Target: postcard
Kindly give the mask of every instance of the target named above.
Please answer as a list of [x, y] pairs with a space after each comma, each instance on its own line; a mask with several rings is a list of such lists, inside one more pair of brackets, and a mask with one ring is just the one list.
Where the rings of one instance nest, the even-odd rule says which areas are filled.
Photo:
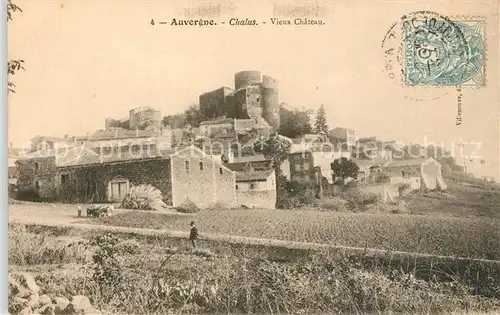
[[144, 1], [8, 0], [8, 86], [9, 314], [275, 314], [500, 312], [500, 152], [499, 2], [494, 0], [466, 1], [219, 1]]

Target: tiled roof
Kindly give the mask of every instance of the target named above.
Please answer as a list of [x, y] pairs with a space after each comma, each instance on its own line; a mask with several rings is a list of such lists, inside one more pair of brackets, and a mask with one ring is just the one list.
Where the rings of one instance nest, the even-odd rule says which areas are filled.
[[[90, 136], [90, 140], [94, 140], [94, 141], [98, 140], [119, 139], [133, 138], [154, 137], [160, 136], [161, 134], [160, 132], [153, 130], [129, 130], [121, 128], [116, 129], [100, 130], [95, 132]], [[80, 137], [83, 138], [85, 137]]]
[[369, 160], [357, 159], [353, 158], [352, 161], [353, 162], [361, 169], [369, 169], [373, 164], [373, 162]]
[[275, 170], [267, 170], [265, 171], [242, 172], [237, 172], [236, 175], [236, 181], [238, 182], [253, 181], [266, 181], [269, 177], [274, 171]]
[[415, 159], [393, 160], [387, 165], [384, 167], [390, 167], [409, 166], [418, 166], [428, 160], [427, 158], [419, 158]]
[[210, 125], [221, 124], [232, 123], [233, 121], [233, 119], [231, 118], [219, 118], [221, 119], [217, 119], [205, 121], [203, 121], [199, 124], [201, 125]]
[[35, 136], [32, 140], [38, 139], [48, 141], [58, 142], [63, 141], [69, 141], [69, 139], [60, 137], [46, 136]]
[[272, 161], [270, 160], [262, 160], [260, 161], [246, 162], [242, 162], [232, 163], [226, 164], [227, 167], [232, 170], [237, 172], [241, 172], [245, 170], [246, 165], [249, 164], [252, 166], [255, 171], [264, 171], [270, 169], [272, 166]]

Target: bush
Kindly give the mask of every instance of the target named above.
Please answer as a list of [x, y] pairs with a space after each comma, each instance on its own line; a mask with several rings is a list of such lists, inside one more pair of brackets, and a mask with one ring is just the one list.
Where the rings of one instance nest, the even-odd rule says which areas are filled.
[[16, 198], [18, 200], [29, 201], [33, 201], [37, 202], [40, 201], [40, 197], [38, 192], [34, 186], [29, 186], [25, 187], [19, 187], [17, 191]]
[[347, 210], [348, 203], [345, 199], [338, 197], [332, 197], [330, 198], [326, 198], [315, 201], [315, 206], [319, 208], [324, 210], [343, 211]]
[[357, 189], [352, 189], [354, 190], [349, 190], [342, 194], [342, 197], [346, 200], [349, 207], [353, 210], [366, 210], [367, 206], [375, 204], [380, 201], [380, 195], [373, 193], [365, 193]]
[[294, 209], [299, 208], [313, 204], [313, 203], [316, 198], [316, 189], [313, 184], [306, 183], [302, 183], [295, 181], [288, 181], [283, 183], [283, 189], [279, 191], [277, 203], [277, 208], [288, 209]]
[[383, 174], [378, 174], [374, 175], [373, 179], [374, 183], [381, 184], [386, 184], [390, 182], [390, 177], [388, 175], [381, 173]]
[[175, 209], [179, 212], [184, 213], [196, 213], [200, 211], [200, 208], [193, 202], [188, 198], [187, 198], [184, 203], [183, 203]]
[[161, 191], [154, 187], [150, 185], [140, 185], [138, 186], [131, 187], [130, 191], [122, 202], [122, 206], [124, 209], [147, 210], [157, 210], [166, 207], [166, 204], [162, 200], [162, 195]]

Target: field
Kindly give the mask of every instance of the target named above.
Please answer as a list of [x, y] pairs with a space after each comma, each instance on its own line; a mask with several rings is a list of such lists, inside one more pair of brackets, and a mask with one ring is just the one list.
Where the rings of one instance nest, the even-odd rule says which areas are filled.
[[437, 217], [413, 215], [346, 213], [307, 211], [275, 210], [209, 210], [190, 216], [184, 216], [143, 212], [129, 212], [103, 218], [87, 220], [87, 223], [141, 228], [164, 229], [188, 231], [190, 221], [194, 220], [201, 234], [225, 234], [252, 237], [339, 245], [425, 253], [438, 255], [493, 259], [500, 260], [500, 219], [477, 218]]
[[[192, 250], [188, 248], [166, 246], [167, 243], [148, 243], [142, 238], [133, 235], [111, 234], [79, 235], [77, 230], [39, 227], [26, 228], [21, 225], [9, 224], [9, 272], [23, 271], [32, 274], [43, 295], [63, 297], [86, 295], [92, 304], [104, 314], [269, 314], [273, 313], [300, 314], [331, 314], [346, 313], [366, 314], [381, 313], [422, 314], [426, 313], [441, 314], [472, 312], [491, 312], [500, 310], [500, 292], [496, 283], [483, 281], [480, 288], [454, 275], [443, 277], [430, 276], [424, 279], [406, 273], [397, 267], [363, 264], [335, 254], [320, 252], [300, 261], [273, 261], [245, 250], [229, 255], [220, 254], [218, 248]], [[10, 296], [9, 307], [29, 302]], [[493, 269], [500, 270], [498, 266], [490, 265]], [[19, 313], [10, 309], [11, 314]]]

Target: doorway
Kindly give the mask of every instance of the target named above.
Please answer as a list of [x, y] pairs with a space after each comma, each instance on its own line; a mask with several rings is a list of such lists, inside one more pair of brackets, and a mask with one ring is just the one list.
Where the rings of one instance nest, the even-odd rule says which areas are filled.
[[129, 181], [125, 179], [115, 179], [109, 183], [109, 192], [108, 199], [109, 201], [118, 202], [122, 202], [123, 200], [126, 196], [128, 192], [129, 188]]

